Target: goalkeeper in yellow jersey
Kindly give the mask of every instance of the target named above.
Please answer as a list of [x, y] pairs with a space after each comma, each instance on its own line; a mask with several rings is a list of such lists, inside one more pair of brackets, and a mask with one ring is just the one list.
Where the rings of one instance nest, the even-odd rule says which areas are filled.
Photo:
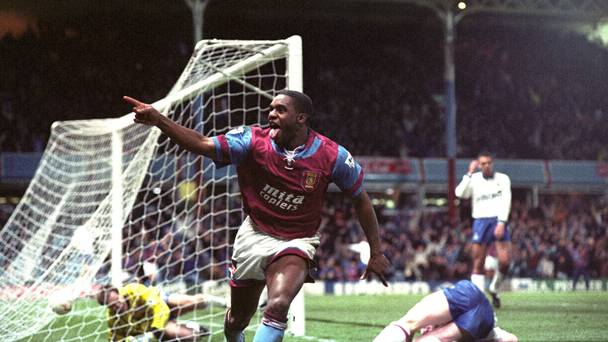
[[109, 341], [129, 341], [129, 337], [146, 336], [151, 338], [151, 334], [160, 341], [179, 339], [179, 341], [196, 341], [200, 337], [209, 335], [208, 330], [193, 322], [182, 324], [175, 321], [176, 317], [191, 311], [205, 308], [210, 302], [222, 306], [226, 306], [222, 299], [204, 294], [193, 295], [175, 294], [168, 294], [156, 287], [150, 287], [137, 283], [131, 283], [119, 288], [108, 285], [103, 286], [97, 295], [97, 300], [99, 304], [107, 306], [108, 325], [110, 329], [109, 334]]

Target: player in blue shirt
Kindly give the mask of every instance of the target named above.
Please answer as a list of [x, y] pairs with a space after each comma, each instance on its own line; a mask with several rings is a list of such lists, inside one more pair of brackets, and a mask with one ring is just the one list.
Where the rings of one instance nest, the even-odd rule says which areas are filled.
[[518, 341], [516, 336], [495, 326], [494, 313], [491, 305], [478, 287], [468, 280], [463, 280], [450, 287], [427, 295], [412, 308], [399, 320], [391, 323], [375, 338], [373, 342], [393, 342], [412, 341], [415, 333], [420, 332], [421, 336], [415, 340], [431, 342], [446, 341], [514, 342]]

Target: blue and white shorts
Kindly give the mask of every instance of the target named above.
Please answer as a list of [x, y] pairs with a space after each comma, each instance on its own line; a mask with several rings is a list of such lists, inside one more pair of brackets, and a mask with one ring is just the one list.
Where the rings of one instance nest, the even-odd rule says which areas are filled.
[[486, 337], [494, 327], [494, 313], [490, 304], [484, 294], [480, 291], [478, 287], [468, 280], [461, 280], [453, 286], [445, 289], [443, 291], [448, 301], [450, 313], [453, 321], [459, 328], [465, 331], [469, 334], [476, 340]]
[[507, 226], [505, 224], [505, 229], [503, 237], [501, 239], [497, 240], [494, 235], [494, 231], [498, 222], [497, 217], [492, 217], [488, 218], [478, 218], [474, 219], [473, 226], [473, 233], [472, 242], [479, 244], [488, 245], [495, 241], [499, 241], [503, 242], [507, 241], [511, 241], [510, 233]]

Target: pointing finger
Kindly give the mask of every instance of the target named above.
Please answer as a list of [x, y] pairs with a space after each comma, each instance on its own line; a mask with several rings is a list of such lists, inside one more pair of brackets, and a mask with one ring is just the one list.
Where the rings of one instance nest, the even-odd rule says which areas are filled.
[[387, 281], [386, 280], [384, 276], [385, 275], [383, 275], [379, 273], [377, 273], [378, 276], [382, 283], [385, 287], [388, 287]]
[[128, 96], [123, 96], [123, 100], [137, 107], [138, 106], [144, 105], [145, 104], [135, 99]]

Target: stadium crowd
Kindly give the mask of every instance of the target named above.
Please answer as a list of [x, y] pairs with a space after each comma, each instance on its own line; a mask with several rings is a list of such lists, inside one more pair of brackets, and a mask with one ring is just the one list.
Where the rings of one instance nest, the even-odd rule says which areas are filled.
[[[495, 27], [487, 30], [468, 30], [460, 33], [456, 42], [458, 155], [469, 158], [482, 148], [490, 149], [502, 158], [577, 159], [604, 159], [608, 154], [608, 137], [602, 133], [608, 130], [608, 100], [604, 95], [608, 69], [602, 63], [608, 58], [608, 51], [578, 34], [550, 31]], [[93, 21], [84, 23], [39, 23], [37, 28], [17, 37], [6, 35], [0, 38], [0, 61], [4, 79], [0, 86], [0, 116], [4, 123], [0, 131], [0, 151], [40, 151], [46, 142], [52, 121], [121, 115], [127, 111], [120, 97], [126, 93], [148, 101], [158, 100], [167, 93], [189, 58], [192, 46], [184, 39], [176, 41], [173, 34], [153, 35], [144, 41], [138, 38], [138, 28], [127, 32], [102, 22]], [[391, 28], [379, 41], [377, 31], [335, 38], [313, 29], [305, 39], [305, 49], [316, 53], [305, 54], [305, 87], [317, 104], [316, 128], [346, 146], [356, 155], [436, 157], [445, 155], [443, 108], [443, 68], [441, 36], [433, 33], [400, 35], [400, 28]]]
[[[608, 277], [608, 203], [593, 197], [571, 195], [555, 196], [544, 196], [540, 207], [534, 208], [521, 201], [514, 201], [509, 226], [512, 233], [513, 257], [510, 274], [515, 277], [554, 278], [566, 279], [584, 270], [592, 277]], [[463, 207], [456, 227], [450, 227], [447, 212], [438, 208], [419, 211], [405, 205], [395, 209], [377, 208], [381, 225], [384, 249], [392, 263], [391, 280], [414, 280], [437, 281], [465, 279], [470, 275], [470, 250], [471, 222], [467, 207]], [[321, 279], [339, 281], [354, 281], [360, 276], [364, 266], [360, 261], [358, 252], [349, 247], [362, 240], [350, 203], [338, 195], [331, 199], [325, 208], [322, 224], [322, 243], [318, 253], [318, 274]]]
[[[520, 31], [516, 30], [490, 30], [483, 32], [468, 32], [459, 36], [456, 45], [458, 156], [473, 156], [483, 147], [504, 158], [566, 159], [606, 159], [608, 142], [603, 134], [608, 128], [608, 99], [600, 94], [607, 88], [602, 82], [608, 69], [599, 65], [608, 57], [606, 49], [589, 42], [582, 36], [575, 34]], [[327, 132], [359, 155], [433, 157], [444, 156], [444, 118], [442, 114], [443, 84], [441, 80], [442, 60], [436, 53], [442, 48], [427, 35], [415, 36], [408, 35], [408, 42], [399, 42], [399, 46], [387, 44], [356, 51], [358, 59], [349, 58], [356, 52], [338, 54], [347, 57], [336, 61], [328, 55], [335, 53], [330, 50], [320, 59], [319, 86], [312, 84], [310, 89], [318, 104], [318, 121]], [[374, 42], [363, 39], [365, 44], [352, 42], [351, 48], [358, 45], [373, 46]], [[332, 89], [332, 96], [323, 96], [325, 89]], [[374, 136], [373, 142], [364, 138]]]
[[[578, 274], [596, 278], [608, 278], [608, 203], [593, 196], [571, 195], [543, 195], [540, 207], [534, 208], [522, 201], [514, 200], [509, 224], [513, 243], [513, 259], [510, 269], [510, 276], [550, 279], [570, 279]], [[202, 212], [220, 214], [203, 216], [198, 221], [193, 213], [172, 219], [171, 214], [175, 208], [168, 200], [161, 210], [154, 206], [136, 209], [147, 213], [143, 220], [130, 221], [123, 233], [127, 237], [123, 246], [125, 271], [132, 277], [146, 283], [181, 280], [190, 286], [208, 279], [220, 279], [224, 277], [229, 266], [230, 244], [242, 219], [239, 210], [225, 211], [226, 203], [215, 201], [206, 205]], [[382, 231], [383, 249], [393, 264], [388, 278], [392, 281], [419, 280], [440, 282], [466, 279], [470, 274], [470, 245], [471, 223], [467, 205], [461, 207], [457, 227], [450, 227], [447, 212], [439, 207], [428, 207], [422, 211], [414, 209], [407, 201], [400, 201], [396, 208], [389, 208], [379, 204], [376, 208]], [[316, 279], [343, 282], [359, 280], [365, 266], [358, 251], [351, 246], [364, 240], [351, 203], [339, 193], [330, 193], [323, 211], [321, 227], [321, 244], [316, 256], [317, 270]], [[7, 221], [11, 206], [5, 203], [0, 212], [1, 226]], [[228, 204], [232, 208], [238, 208], [240, 202], [235, 198]]]
[[[55, 22], [51, 23], [39, 22], [38, 26], [18, 37], [8, 34], [0, 38], [0, 68], [3, 73], [0, 89], [0, 118], [3, 122], [0, 131], [0, 151], [38, 152], [43, 149], [49, 136], [51, 124], [56, 121], [120, 116], [126, 114], [126, 109], [121, 100], [121, 96], [128, 93], [150, 101], [161, 100], [177, 79], [191, 52], [191, 47], [183, 41], [174, 41], [162, 35], [151, 36], [143, 41], [139, 40], [136, 29], [126, 32], [102, 21], [91, 21], [81, 26]], [[151, 57], [144, 59], [136, 58], [138, 50], [146, 51]], [[157, 46], [165, 47], [158, 51]]]
[[[474, 156], [483, 146], [503, 158], [572, 159], [608, 159], [608, 99], [606, 89], [608, 51], [580, 35], [553, 31], [535, 31], [505, 27], [459, 33], [456, 48], [459, 156]], [[175, 41], [174, 35], [154, 35], [144, 42], [138, 39], [139, 24], [128, 33], [102, 21], [90, 21], [85, 24], [39, 22], [38, 27], [18, 37], [0, 36], [0, 68], [3, 73], [0, 91], [0, 151], [42, 151], [53, 121], [122, 115], [126, 110], [120, 96], [127, 94], [152, 102], [166, 95], [188, 59], [192, 48], [187, 40]], [[405, 38], [396, 31], [389, 39], [377, 40], [375, 34], [305, 37], [305, 58], [305, 85], [317, 108], [312, 124], [316, 129], [347, 147], [353, 154], [410, 157], [444, 157], [442, 49], [440, 36], [411, 31]], [[565, 278], [587, 270], [592, 277], [608, 277], [608, 204], [592, 197], [573, 196], [544, 196], [538, 209], [514, 200], [510, 223], [514, 247], [511, 275], [525, 277]], [[147, 214], [125, 226], [124, 264], [127, 272], [151, 281], [183, 277], [188, 282], [223, 277], [228, 265], [229, 243], [243, 217], [232, 210], [230, 215], [210, 215], [195, 223], [191, 213], [183, 217], [173, 217], [173, 205], [158, 205]], [[468, 215], [461, 215], [457, 227], [449, 227], [447, 213], [439, 208], [418, 211], [405, 202], [392, 209], [377, 207], [386, 252], [392, 263], [390, 280], [450, 280], [467, 278], [471, 271], [467, 242], [471, 223]], [[323, 238], [318, 253], [318, 279], [350, 282], [359, 278], [363, 267], [356, 252], [348, 247], [362, 240], [350, 202], [337, 195], [330, 195], [322, 219]], [[4, 203], [0, 212], [0, 227], [5, 223], [14, 206]], [[212, 227], [230, 226], [229, 234], [209, 234]], [[203, 212], [221, 212], [223, 204], [218, 200]]]
[[[539, 207], [534, 208], [521, 201], [514, 201], [509, 225], [513, 242], [513, 260], [510, 271], [511, 276], [522, 277], [567, 279], [584, 270], [591, 278], [608, 277], [608, 203], [595, 197], [571, 195], [546, 195]], [[215, 201], [212, 209], [208, 203], [202, 212], [221, 213], [217, 215], [206, 215], [198, 222], [193, 215], [175, 220], [170, 219], [173, 208], [168, 202], [159, 213], [154, 207], [145, 210], [151, 212], [140, 224], [132, 224], [125, 233], [133, 238], [125, 239], [125, 270], [145, 282], [182, 279], [190, 285], [202, 280], [223, 278], [227, 271], [231, 249], [228, 241], [233, 239], [242, 218], [237, 210], [225, 215], [225, 202]], [[414, 280], [437, 281], [450, 281], [469, 278], [470, 273], [470, 247], [471, 223], [468, 206], [463, 206], [456, 227], [450, 227], [447, 212], [440, 208], [430, 207], [422, 211], [413, 209], [406, 200], [395, 208], [376, 207], [382, 229], [382, 240], [385, 252], [393, 264], [388, 279], [395, 281]], [[321, 227], [321, 242], [316, 258], [318, 279], [341, 282], [358, 280], [365, 268], [358, 251], [351, 246], [364, 240], [351, 204], [342, 194], [331, 193], [323, 212]], [[226, 233], [210, 234], [214, 227], [229, 227]], [[153, 263], [155, 280], [150, 278], [150, 271], [146, 270], [145, 263]], [[234, 198], [229, 205], [236, 208], [241, 204]]]

